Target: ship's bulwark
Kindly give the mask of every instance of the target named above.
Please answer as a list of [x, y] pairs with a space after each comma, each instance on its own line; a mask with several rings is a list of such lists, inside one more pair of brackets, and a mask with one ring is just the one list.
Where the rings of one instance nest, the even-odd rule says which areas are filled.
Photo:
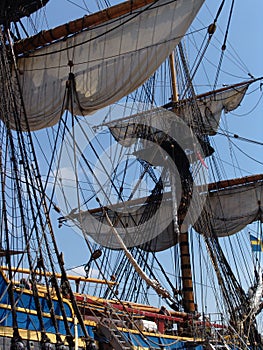
[[[38, 350], [43, 349], [40, 339], [40, 327], [39, 320], [36, 313], [36, 308], [31, 291], [21, 288], [18, 282], [14, 296], [17, 303], [17, 319], [20, 334], [24, 342], [30, 350]], [[171, 349], [189, 349], [187, 343], [192, 342], [190, 338], [184, 340], [170, 336], [164, 336], [160, 334], [151, 334], [147, 333], [147, 341], [142, 334], [138, 334], [138, 332], [133, 332], [123, 331], [124, 336], [132, 343], [134, 347], [138, 347], [147, 349], [152, 348], [160, 349], [159, 348], [167, 345]], [[0, 274], [0, 292], [1, 296], [0, 307], [0, 347], [7, 349], [11, 349], [11, 340], [13, 335], [12, 320], [12, 316], [7, 289], [7, 281], [2, 272]], [[51, 342], [55, 343], [55, 330], [51, 319], [50, 312], [44, 293], [39, 295], [44, 317], [43, 318], [47, 334], [50, 338]], [[62, 336], [66, 336], [66, 332], [61, 315], [61, 310], [57, 301], [54, 300], [54, 308], [58, 324], [59, 331]], [[71, 305], [66, 299], [64, 305], [70, 329], [74, 335], [74, 320]], [[101, 339], [94, 332], [96, 328], [96, 322], [90, 321], [85, 324], [90, 337], [98, 342]], [[204, 349], [202, 345], [194, 345], [193, 341], [191, 349], [201, 350]], [[82, 343], [81, 339], [83, 336], [83, 332], [79, 326], [78, 331], [79, 342]], [[77, 349], [81, 350], [86, 348], [85, 347], [80, 345]], [[64, 349], [69, 349], [67, 344]]]

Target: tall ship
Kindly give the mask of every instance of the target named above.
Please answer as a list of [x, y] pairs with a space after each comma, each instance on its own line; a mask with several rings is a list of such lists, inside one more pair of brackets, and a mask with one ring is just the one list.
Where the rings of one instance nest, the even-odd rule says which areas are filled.
[[136, 0], [92, 3], [87, 1], [51, 0], [2, 0], [0, 8], [0, 87], [1, 186], [0, 213], [1, 235], [0, 260], [0, 349], [21, 350], [105, 350], [176, 349], [217, 350], [263, 349], [263, 284], [262, 261], [263, 242], [262, 101], [262, 22], [259, 16], [262, 4], [196, 0]]

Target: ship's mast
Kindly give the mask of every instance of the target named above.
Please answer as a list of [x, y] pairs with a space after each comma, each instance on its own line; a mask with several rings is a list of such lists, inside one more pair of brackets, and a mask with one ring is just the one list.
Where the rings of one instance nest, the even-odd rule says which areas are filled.
[[[190, 254], [188, 232], [182, 232], [179, 226], [179, 244], [181, 265], [182, 281], [182, 291], [183, 303], [184, 311], [190, 313], [194, 313], [196, 309], [194, 301], [193, 283], [192, 278], [192, 274]], [[178, 102], [178, 94], [176, 80], [176, 76], [175, 61], [174, 52], [172, 52], [169, 57], [169, 61], [171, 74], [172, 92], [172, 102], [174, 103]], [[172, 194], [175, 193], [175, 189], [172, 188]], [[176, 198], [172, 206], [176, 205]]]

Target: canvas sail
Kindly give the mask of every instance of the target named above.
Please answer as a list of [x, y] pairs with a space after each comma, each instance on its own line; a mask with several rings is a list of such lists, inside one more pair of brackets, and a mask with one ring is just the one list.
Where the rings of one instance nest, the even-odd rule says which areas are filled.
[[[256, 181], [251, 182], [248, 177], [247, 182], [239, 185], [220, 189], [221, 190], [209, 190], [203, 210], [199, 218], [192, 227], [199, 233], [208, 236], [214, 234], [218, 237], [225, 237], [237, 233], [252, 222], [258, 221], [263, 222], [263, 209], [262, 205], [263, 201], [263, 176], [258, 175]], [[171, 247], [178, 243], [178, 237], [175, 233], [173, 227], [173, 223], [172, 221], [168, 227], [160, 234], [143, 246], [145, 250], [156, 251], [164, 250]], [[167, 210], [169, 207], [168, 202], [167, 204]]]
[[202, 119], [200, 123], [196, 125], [191, 117], [192, 112], [191, 108], [191, 104], [187, 101], [180, 101], [177, 107], [174, 108], [174, 112], [179, 116], [195, 130], [201, 130], [203, 134], [206, 134], [211, 136], [216, 134], [218, 129], [222, 112], [226, 113], [236, 109], [240, 104], [246, 93], [249, 84], [245, 84], [244, 86], [232, 88], [226, 91], [216, 92], [208, 96], [204, 96], [199, 98], [197, 97], [197, 105], [200, 111]]
[[209, 235], [214, 234], [218, 237], [223, 237], [235, 234], [251, 223], [258, 220], [263, 222], [263, 182], [261, 178], [261, 181], [249, 183], [222, 189], [210, 192], [205, 204], [202, 214], [199, 219], [195, 224], [194, 227], [196, 231], [204, 235]]
[[[145, 203], [137, 206], [127, 207], [128, 204], [124, 206], [120, 204], [113, 211], [111, 208], [107, 208], [107, 212], [113, 226], [117, 228], [118, 233], [121, 237], [126, 247], [131, 248], [131, 247], [140, 246], [147, 250], [149, 246], [148, 242], [152, 241], [162, 232], [166, 234], [169, 233], [169, 243], [171, 247], [171, 240], [175, 245], [178, 239], [174, 237], [174, 233], [172, 219], [172, 210], [171, 201], [166, 200], [160, 206], [160, 202], [149, 204]], [[120, 249], [120, 246], [112, 232], [111, 228], [107, 223], [104, 213], [100, 212], [94, 213], [86, 211], [73, 216], [69, 215], [70, 219], [74, 218], [81, 226], [82, 231], [87, 235], [91, 237], [98, 243], [105, 247], [112, 249]], [[156, 250], [163, 250], [168, 243], [161, 240], [155, 247]], [[166, 223], [170, 223], [168, 228]]]
[[[178, 235], [175, 231], [173, 217], [172, 197], [171, 193], [165, 193], [163, 196], [154, 198], [151, 204], [147, 203], [147, 198], [143, 198], [128, 202], [107, 207], [106, 209], [113, 224], [117, 228], [125, 243], [129, 247], [138, 246], [147, 251], [153, 251], [158, 252], [172, 247], [178, 243]], [[259, 180], [253, 182], [249, 181], [246, 183], [217, 190], [209, 190], [207, 194], [199, 194], [207, 196], [203, 209], [200, 216], [193, 226], [198, 233], [209, 236], [213, 233], [218, 237], [223, 237], [237, 233], [249, 224], [255, 221], [259, 220], [263, 223], [263, 209], [262, 205], [263, 201], [263, 176], [258, 175]], [[106, 221], [102, 209], [97, 209], [71, 214], [67, 217], [80, 223], [83, 231], [94, 239], [98, 243], [112, 249], [116, 249], [115, 240], [111, 241], [112, 236], [110, 227], [104, 225]]]
[[[198, 126], [193, 123], [191, 104], [189, 100], [186, 100], [176, 103], [173, 109], [174, 114], [163, 109], [162, 113], [160, 108], [138, 114], [122, 120], [114, 122], [108, 124], [110, 130], [115, 139], [123, 145], [127, 147], [131, 145], [135, 139], [137, 139], [145, 134], [150, 135], [154, 134], [153, 128], [145, 127], [144, 122], [148, 125], [153, 125], [157, 129], [161, 130], [170, 134], [171, 135], [175, 134], [184, 137], [184, 136], [181, 132], [173, 130], [174, 127], [178, 128], [180, 125], [177, 120], [175, 126], [173, 115], [178, 121], [178, 117], [193, 129], [196, 130], [201, 130], [203, 134], [211, 135], [215, 135], [218, 129], [222, 112], [228, 112], [237, 108], [240, 104], [245, 95], [249, 84], [242, 85], [244, 86], [232, 88], [226, 91], [216, 92], [208, 96], [201, 97], [196, 99], [201, 115], [201, 120]], [[156, 136], [156, 141], [161, 141], [165, 139], [165, 134], [159, 132]]]
[[[179, 42], [186, 32], [202, 4], [204, 0], [171, 1], [161, 0], [130, 13], [74, 35], [66, 39], [41, 48], [26, 56], [18, 58], [19, 75], [24, 103], [30, 130], [36, 130], [55, 125], [61, 117], [63, 101], [67, 81], [71, 72], [74, 77], [75, 99], [74, 114], [81, 115], [87, 115], [99, 109], [114, 103], [130, 93], [137, 88], [147, 79], [151, 76]], [[10, 120], [11, 127], [15, 127], [14, 120]], [[22, 120], [22, 129], [26, 130], [26, 125]]]

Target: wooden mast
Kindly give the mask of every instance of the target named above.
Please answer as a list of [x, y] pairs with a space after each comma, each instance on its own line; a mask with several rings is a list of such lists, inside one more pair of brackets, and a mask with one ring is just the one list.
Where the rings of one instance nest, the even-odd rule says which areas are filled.
[[[183, 303], [184, 311], [188, 313], [194, 313], [196, 310], [194, 299], [193, 285], [191, 264], [189, 244], [188, 232], [182, 232], [179, 226], [179, 244], [181, 264], [182, 282], [182, 291]], [[178, 94], [176, 80], [176, 72], [175, 65], [174, 50], [169, 57], [169, 61], [171, 74], [172, 90], [172, 103], [178, 102]]]
[[169, 57], [170, 70], [171, 74], [172, 90], [172, 102], [178, 102], [178, 93], [176, 79], [176, 74], [175, 63], [174, 52], [173, 50]]
[[182, 284], [182, 291], [184, 311], [188, 313], [193, 313], [196, 311], [196, 307], [194, 301], [193, 283], [192, 278], [191, 260], [190, 257], [189, 242], [188, 231], [184, 232], [180, 231], [179, 240], [180, 254], [181, 262]]

